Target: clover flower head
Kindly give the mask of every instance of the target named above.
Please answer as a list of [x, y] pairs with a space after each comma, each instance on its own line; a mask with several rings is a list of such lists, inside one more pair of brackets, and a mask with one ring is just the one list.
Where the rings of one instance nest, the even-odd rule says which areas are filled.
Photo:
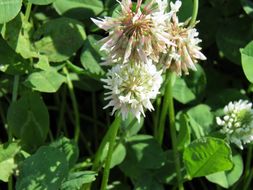
[[224, 114], [226, 114], [222, 117], [216, 117], [216, 123], [223, 128], [221, 130], [221, 133], [226, 134], [227, 137], [229, 141], [235, 144], [240, 148], [243, 149], [243, 145], [249, 143], [253, 141], [253, 115], [252, 104], [245, 100], [240, 100], [236, 102], [231, 102], [227, 105], [226, 105], [224, 109]]
[[201, 49], [198, 44], [202, 41], [198, 37], [199, 33], [197, 31], [193, 26], [189, 26], [189, 20], [183, 23], [179, 22], [179, 20], [176, 14], [179, 10], [181, 6], [181, 1], [176, 1], [175, 3], [171, 2], [170, 4], [171, 10], [171, 19], [167, 23], [167, 32], [171, 34], [170, 41], [175, 45], [168, 46], [166, 54], [163, 54], [161, 61], [165, 69], [170, 69], [180, 75], [184, 72], [185, 74], [189, 74], [189, 69], [196, 70], [196, 66], [197, 60], [204, 60], [207, 58], [201, 53]]
[[161, 75], [162, 71], [158, 71], [152, 61], [148, 60], [147, 64], [140, 63], [118, 64], [113, 67], [108, 71], [106, 79], [102, 79], [103, 82], [105, 82], [104, 88], [110, 91], [105, 93], [106, 97], [105, 100], [110, 100], [107, 106], [103, 108], [113, 107], [112, 115], [117, 109], [121, 114], [123, 119], [127, 118], [129, 112], [133, 114], [138, 120], [140, 123], [140, 118], [141, 114], [145, 117], [144, 109], [152, 110], [154, 109], [152, 105], [151, 100], [156, 98], [159, 93], [159, 89], [162, 83], [162, 77]]
[[166, 0], [153, 0], [148, 3], [144, 6], [142, 6], [142, 0], [137, 0], [136, 6], [134, 6], [131, 0], [123, 0], [120, 2], [118, 1], [121, 7], [121, 11], [119, 11], [119, 15], [115, 18], [109, 17], [94, 19], [91, 20], [99, 27], [103, 29], [109, 33], [109, 35], [100, 41], [102, 45], [101, 50], [105, 50], [108, 54], [103, 64], [106, 65], [111, 65], [117, 63], [126, 63], [132, 61], [140, 60], [146, 64], [148, 57], [154, 61], [158, 63], [160, 52], [165, 52], [166, 45], [172, 45], [169, 39], [171, 35], [165, 32], [166, 21], [170, 16], [170, 14], [164, 12], [167, 6]]

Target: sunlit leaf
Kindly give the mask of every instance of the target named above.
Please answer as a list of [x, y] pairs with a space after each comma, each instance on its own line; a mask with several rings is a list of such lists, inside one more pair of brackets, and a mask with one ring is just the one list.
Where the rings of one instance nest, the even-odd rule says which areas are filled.
[[29, 189], [30, 190], [34, 189], [47, 190], [54, 190], [59, 189], [63, 180], [67, 177], [68, 171], [68, 163], [64, 154], [56, 148], [43, 146], [38, 149], [36, 153], [26, 159], [23, 163], [20, 169], [20, 173], [16, 185], [16, 190], [25, 190]]
[[0, 23], [5, 23], [11, 20], [16, 17], [19, 12], [21, 8], [22, 4], [22, 0], [0, 0]]
[[252, 83], [253, 83], [253, 41], [252, 41], [243, 49], [241, 49], [241, 58], [243, 70], [248, 80]]
[[220, 139], [209, 137], [204, 137], [206, 138], [199, 139], [192, 142], [185, 150], [183, 154], [183, 158], [187, 172], [188, 173], [190, 178], [205, 176], [213, 173], [221, 171], [230, 170], [233, 166], [231, 151], [231, 150], [228, 144], [224, 141]]
[[6, 182], [9, 180], [9, 176], [11, 176], [14, 170], [17, 166], [17, 164], [15, 161], [15, 155], [19, 152], [21, 148], [19, 144], [15, 142], [8, 144], [1, 144], [0, 147], [0, 180]]

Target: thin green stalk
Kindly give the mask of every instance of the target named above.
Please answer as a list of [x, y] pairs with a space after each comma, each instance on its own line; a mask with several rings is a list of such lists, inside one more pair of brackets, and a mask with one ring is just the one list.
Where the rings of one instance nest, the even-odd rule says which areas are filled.
[[180, 161], [177, 149], [176, 129], [175, 124], [175, 119], [174, 106], [172, 90], [173, 84], [173, 80], [175, 73], [173, 72], [174, 73], [169, 73], [168, 82], [167, 86], [166, 87], [166, 92], [165, 97], [169, 98], [168, 99], [168, 109], [169, 115], [170, 131], [171, 141], [172, 139], [173, 155], [176, 169], [178, 188], [179, 190], [183, 190], [184, 188], [183, 186], [181, 173], [180, 168]]
[[162, 145], [164, 134], [165, 124], [167, 112], [168, 111], [169, 99], [168, 95], [166, 95], [170, 92], [167, 92], [171, 90], [169, 84], [168, 86], [169, 80], [168, 82], [169, 77], [168, 72], [166, 78], [165, 84], [166, 82], [165, 93], [163, 100], [162, 106], [162, 110], [160, 114], [160, 116], [158, 128], [157, 135], [157, 139], [160, 145], [161, 143]]
[[67, 81], [67, 85], [70, 93], [70, 97], [71, 99], [74, 112], [75, 118], [75, 124], [74, 139], [77, 143], [80, 135], [80, 117], [78, 109], [78, 106], [74, 90], [73, 85], [73, 84], [70, 78], [69, 73], [66, 67], [64, 67], [63, 70], [66, 75]]
[[161, 109], [160, 111], [161, 103], [161, 97], [158, 97], [156, 101], [156, 110], [155, 108], [156, 112], [155, 111], [153, 119], [154, 125], [154, 136], [157, 140], [158, 136], [156, 135], [158, 135], [158, 131], [159, 121], [160, 113]]
[[193, 10], [191, 19], [190, 24], [190, 26], [194, 26], [197, 18], [198, 12], [199, 1], [197, 0], [193, 0]]
[[[12, 95], [12, 102], [15, 102], [17, 99], [18, 93], [19, 79], [19, 75], [15, 75], [14, 78], [13, 86]], [[11, 142], [13, 137], [11, 132], [9, 128], [8, 129], [8, 141]]]
[[247, 153], [247, 157], [245, 167], [245, 171], [246, 169], [245, 174], [245, 178], [247, 178], [250, 173], [251, 162], [252, 158], [252, 147], [253, 149], [252, 145], [249, 145], [248, 152]]
[[25, 21], [28, 21], [30, 16], [32, 5], [33, 4], [28, 2], [27, 5], [25, 13]]
[[12, 175], [11, 175], [8, 180], [8, 190], [13, 190], [13, 180]]
[[121, 116], [117, 116], [111, 127], [112, 129], [112, 130], [109, 136], [109, 149], [107, 155], [107, 157], [105, 163], [105, 167], [103, 173], [101, 188], [101, 190], [106, 190], [107, 185], [109, 177], [110, 171], [111, 161], [114, 148], [114, 146], [116, 138], [120, 124], [121, 120]]
[[19, 79], [19, 75], [15, 75], [14, 78], [13, 88], [12, 95], [12, 102], [15, 102], [17, 99], [18, 93]]
[[249, 187], [253, 177], [253, 168], [252, 168], [250, 173], [247, 179], [245, 185], [244, 183], [244, 187], [243, 190], [249, 190], [250, 188]]

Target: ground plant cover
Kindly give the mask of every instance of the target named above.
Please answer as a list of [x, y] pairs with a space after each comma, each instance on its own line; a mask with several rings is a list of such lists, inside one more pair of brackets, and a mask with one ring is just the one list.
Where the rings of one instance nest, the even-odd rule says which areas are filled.
[[216, 189], [247, 190], [252, 189], [253, 168], [253, 144], [253, 0], [52, 0], [0, 0], [0, 190], [133, 190], [200, 190]]

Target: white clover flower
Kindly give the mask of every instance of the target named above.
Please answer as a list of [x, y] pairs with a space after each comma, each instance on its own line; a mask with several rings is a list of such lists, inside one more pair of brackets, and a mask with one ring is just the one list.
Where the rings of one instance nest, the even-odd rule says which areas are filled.
[[175, 45], [170, 45], [167, 50], [167, 53], [162, 55], [161, 62], [163, 64], [165, 69], [170, 69], [180, 75], [184, 72], [186, 74], [190, 73], [187, 69], [196, 70], [196, 66], [197, 60], [204, 60], [207, 58], [201, 53], [201, 49], [198, 44], [202, 41], [198, 37], [199, 34], [195, 28], [192, 28], [195, 26], [189, 26], [189, 22], [180, 23], [176, 14], [179, 10], [181, 6], [181, 1], [176, 1], [175, 4], [171, 2], [170, 4], [171, 8], [171, 18], [167, 22], [167, 32], [171, 34], [170, 41]]
[[240, 148], [243, 149], [243, 144], [249, 143], [253, 141], [253, 115], [252, 104], [245, 100], [240, 100], [236, 102], [231, 102], [227, 105], [226, 105], [224, 109], [224, 114], [226, 114], [222, 117], [216, 117], [216, 121], [218, 125], [222, 127], [221, 132], [221, 133], [226, 134], [227, 137], [229, 141], [235, 144]]
[[104, 88], [110, 91], [104, 94], [107, 96], [104, 100], [110, 100], [107, 106], [103, 107], [106, 108], [112, 106], [113, 108], [112, 114], [117, 110], [119, 110], [121, 114], [123, 119], [127, 118], [129, 112], [133, 114], [138, 120], [140, 123], [140, 118], [141, 114], [145, 117], [145, 108], [151, 111], [154, 109], [152, 105], [151, 100], [156, 98], [159, 93], [159, 89], [162, 83], [162, 77], [161, 75], [162, 71], [158, 71], [150, 59], [146, 64], [132, 63], [123, 65], [119, 64], [115, 65], [112, 69], [108, 71], [106, 79], [102, 79], [103, 82], [105, 82]]
[[109, 36], [105, 37], [100, 41], [103, 45], [102, 44], [101, 50], [105, 50], [108, 54], [108, 56], [105, 60], [103, 64], [105, 65], [109, 65], [117, 63], [126, 63], [132, 61], [140, 60], [145, 63], [146, 63], [149, 56], [153, 61], [158, 62], [161, 51], [165, 53], [166, 45], [174, 45], [170, 41], [170, 33], [165, 32], [166, 22], [169, 18], [170, 14], [164, 12], [167, 6], [167, 0], [153, 0], [151, 1], [143, 7], [141, 6], [142, 0], [137, 0], [136, 6], [133, 5], [131, 0], [123, 0], [120, 2], [118, 1], [121, 7], [121, 10], [117, 18], [107, 17], [103, 18], [93, 19], [92, 20], [97, 26], [109, 32]]

